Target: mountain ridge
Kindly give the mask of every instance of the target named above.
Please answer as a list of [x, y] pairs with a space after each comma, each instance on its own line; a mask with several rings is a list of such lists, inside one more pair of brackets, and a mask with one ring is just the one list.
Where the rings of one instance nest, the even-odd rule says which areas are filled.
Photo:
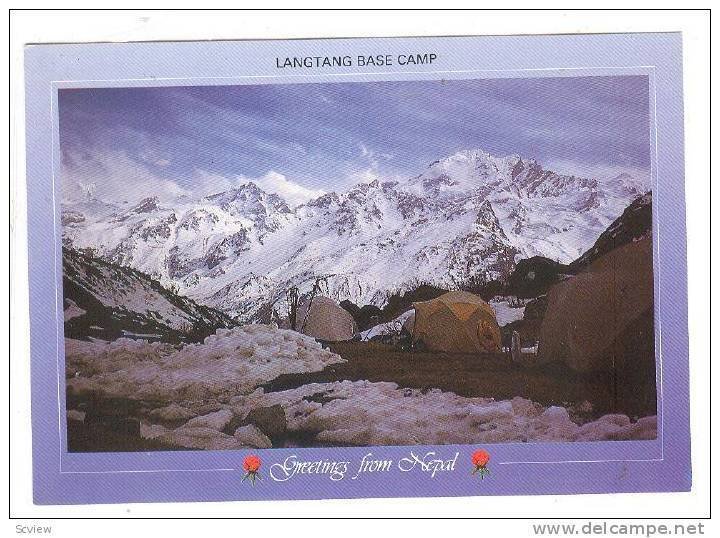
[[326, 277], [328, 295], [339, 301], [383, 306], [390, 295], [425, 284], [454, 288], [464, 283], [506, 279], [519, 259], [540, 255], [567, 263], [584, 253], [636, 196], [645, 193], [640, 180], [628, 175], [606, 181], [560, 174], [544, 169], [537, 161], [514, 155], [495, 157], [482, 150], [466, 150], [431, 163], [421, 174], [401, 181], [375, 181], [357, 184], [344, 192], [329, 192], [292, 209], [279, 195], [266, 192], [252, 181], [197, 200], [163, 203], [151, 196], [127, 210], [119, 209], [114, 215], [95, 217], [80, 205], [67, 205], [63, 210], [64, 242], [77, 248], [88, 248], [104, 259], [143, 271], [193, 299], [247, 321], [256, 320], [260, 312], [283, 311], [285, 290], [294, 285], [306, 294], [320, 275]]

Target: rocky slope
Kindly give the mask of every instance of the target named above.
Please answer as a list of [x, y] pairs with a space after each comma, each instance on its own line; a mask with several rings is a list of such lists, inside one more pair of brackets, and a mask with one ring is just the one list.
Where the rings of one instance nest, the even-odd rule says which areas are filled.
[[127, 336], [174, 342], [200, 340], [220, 327], [231, 327], [236, 323], [228, 316], [214, 309], [200, 305], [189, 299], [178, 296], [141, 272], [114, 264], [68, 248], [63, 248], [63, 279], [65, 334], [68, 338], [86, 339], [90, 337], [111, 340], [123, 336]]

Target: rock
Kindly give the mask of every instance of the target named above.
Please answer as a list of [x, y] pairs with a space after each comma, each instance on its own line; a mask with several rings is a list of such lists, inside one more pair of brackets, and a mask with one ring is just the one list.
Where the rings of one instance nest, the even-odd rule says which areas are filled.
[[154, 410], [150, 412], [150, 417], [169, 422], [174, 422], [185, 421], [196, 416], [196, 413], [186, 408], [173, 403], [165, 407]]
[[253, 424], [248, 425], [239, 427], [234, 433], [233, 437], [241, 444], [247, 446], [260, 449], [265, 448], [272, 448], [272, 441], [259, 429]]
[[605, 422], [613, 424], [621, 427], [626, 426], [630, 424], [630, 419], [628, 416], [621, 414], [608, 414], [603, 416], [598, 420]]
[[84, 422], [86, 414], [85, 412], [73, 409], [67, 411], [67, 418], [69, 421]]
[[222, 431], [233, 418], [233, 413], [228, 409], [221, 409], [221, 410], [201, 416], [193, 418], [186, 423], [185, 427], [194, 428], [209, 428], [218, 431]]
[[590, 413], [592, 412], [594, 407], [592, 403], [586, 400], [585, 400], [579, 404], [576, 408], [576, 412], [581, 413]]
[[222, 406], [216, 403], [214, 404], [206, 404], [199, 407], [194, 407], [195, 413], [197, 415], [205, 415], [221, 410]]
[[513, 404], [509, 401], [505, 401], [486, 406], [473, 405], [471, 409], [471, 415], [474, 421], [478, 421], [478, 423], [483, 423], [506, 419], [513, 416]]
[[258, 427], [266, 435], [272, 439], [276, 440], [286, 434], [287, 426], [287, 421], [284, 409], [281, 405], [278, 404], [267, 407], [262, 407], [254, 409], [249, 413], [243, 422], [245, 425], [252, 424]]
[[642, 417], [635, 423], [630, 424], [613, 433], [609, 438], [613, 440], [652, 440], [657, 438], [657, 416]]
[[563, 407], [555, 406], [550, 406], [541, 414], [540, 418], [545, 422], [552, 423], [565, 423], [570, 421], [569, 415], [567, 410]]
[[523, 320], [542, 320], [547, 309], [548, 301], [547, 295], [542, 295], [533, 300], [529, 301], [525, 306], [525, 309], [523, 313]]
[[538, 404], [531, 401], [527, 399], [520, 397], [514, 397], [511, 401], [512, 409], [513, 413], [517, 415], [523, 415], [532, 417], [537, 415], [541, 412], [541, 408]]
[[201, 427], [190, 427], [184, 426], [175, 430], [166, 433], [157, 437], [157, 440], [171, 445], [194, 449], [211, 450], [224, 450], [241, 448], [241, 446], [235, 438], [211, 428]]
[[507, 289], [507, 293], [522, 298], [534, 298], [544, 294], [556, 283], [560, 281], [565, 273], [570, 271], [568, 266], [547, 258], [540, 256], [535, 256], [530, 258], [521, 260], [517, 263], [515, 268], [508, 278]]
[[577, 431], [573, 437], [573, 440], [578, 441], [598, 441], [610, 439], [612, 435], [622, 428], [621, 427], [609, 421], [600, 420], [583, 424]]

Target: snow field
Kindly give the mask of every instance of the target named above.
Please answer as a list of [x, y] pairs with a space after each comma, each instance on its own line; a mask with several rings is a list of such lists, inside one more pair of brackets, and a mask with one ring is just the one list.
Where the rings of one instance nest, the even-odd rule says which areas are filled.
[[285, 373], [298, 373], [320, 371], [330, 364], [345, 362], [342, 358], [323, 348], [313, 339], [297, 332], [261, 325], [249, 325], [231, 329], [221, 329], [205, 339], [202, 344], [191, 344], [178, 349], [168, 344], [154, 343], [122, 338], [113, 342], [66, 340], [67, 390], [81, 393], [93, 390], [107, 396], [175, 402], [217, 398], [224, 394], [235, 395], [251, 392], [256, 387]]
[[571, 420], [567, 408], [554, 406], [546, 408], [522, 397], [499, 401], [488, 398], [468, 398], [434, 389], [425, 392], [414, 389], [404, 389], [390, 382], [345, 381], [333, 383], [310, 384], [291, 390], [266, 394], [261, 389], [235, 400], [235, 412], [246, 415], [253, 408], [279, 404], [284, 408], [290, 431], [316, 433], [319, 443], [366, 446], [373, 445], [458, 444], [510, 442], [567, 441], [596, 441], [616, 439], [653, 439], [656, 435], [656, 417], [646, 417], [633, 424], [626, 415], [606, 415], [595, 421], [580, 426]]

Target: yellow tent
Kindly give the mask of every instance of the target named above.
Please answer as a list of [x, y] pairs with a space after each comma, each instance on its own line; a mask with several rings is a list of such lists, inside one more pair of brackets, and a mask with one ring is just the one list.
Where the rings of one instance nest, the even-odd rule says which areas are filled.
[[500, 330], [493, 309], [479, 297], [468, 292], [452, 291], [432, 300], [414, 303], [415, 313], [415, 321], [413, 331], [413, 342], [422, 341], [429, 350], [436, 351], [458, 353], [475, 353], [499, 351], [501, 342]]

